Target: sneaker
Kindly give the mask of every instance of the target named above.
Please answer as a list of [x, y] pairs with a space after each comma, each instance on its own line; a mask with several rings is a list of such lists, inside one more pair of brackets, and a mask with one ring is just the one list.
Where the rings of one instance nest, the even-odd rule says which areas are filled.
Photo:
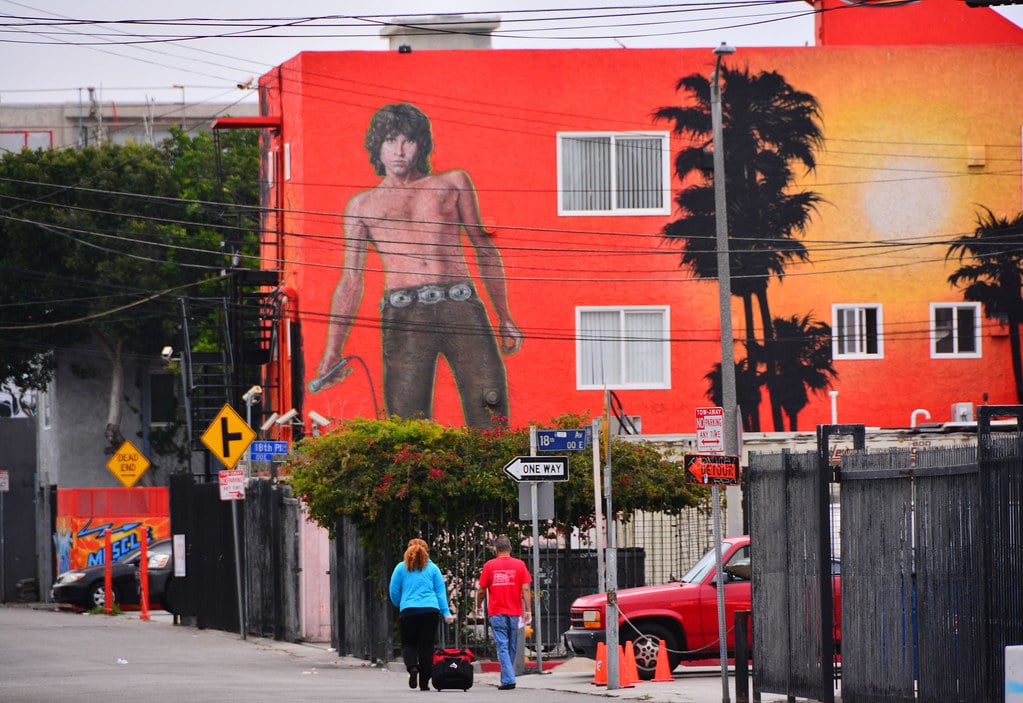
[[502, 684], [497, 687], [498, 690], [510, 690], [515, 689], [516, 685], [515, 683], [512, 683], [508, 684]]
[[418, 670], [415, 666], [409, 670], [409, 688], [413, 689], [417, 688], [418, 684]]

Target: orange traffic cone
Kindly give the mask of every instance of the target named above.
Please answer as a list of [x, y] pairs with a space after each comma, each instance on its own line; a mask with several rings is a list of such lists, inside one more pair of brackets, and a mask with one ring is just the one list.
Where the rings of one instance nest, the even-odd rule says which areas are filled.
[[607, 673], [606, 668], [607, 660], [606, 645], [602, 642], [598, 642], [596, 652], [596, 660], [594, 676], [591, 683], [594, 685], [607, 685]]
[[[633, 665], [630, 667], [625, 651], [621, 645], [618, 646], [618, 661], [619, 683], [619, 688], [626, 688], [633, 687], [638, 681], [638, 674], [634, 676], [632, 672], [636, 669], [633, 656]], [[627, 642], [630, 652], [634, 652], [631, 641]]]
[[635, 657], [635, 653], [633, 641], [628, 640], [625, 645], [625, 649], [624, 668], [631, 683], [643, 683], [638, 673], [638, 669]]
[[673, 681], [668, 660], [668, 655], [666, 643], [662, 638], [659, 643], [659, 647], [657, 656], [655, 674], [652, 682], [671, 682]]

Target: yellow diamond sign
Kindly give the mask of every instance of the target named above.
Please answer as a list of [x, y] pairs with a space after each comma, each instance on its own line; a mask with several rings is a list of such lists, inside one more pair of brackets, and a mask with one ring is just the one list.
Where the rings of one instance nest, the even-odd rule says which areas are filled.
[[125, 487], [129, 488], [133, 486], [139, 478], [151, 465], [149, 461], [131, 442], [126, 440], [108, 461], [106, 466], [122, 483]]
[[229, 470], [235, 466], [256, 436], [256, 433], [229, 404], [225, 404], [200, 438], [203, 443]]

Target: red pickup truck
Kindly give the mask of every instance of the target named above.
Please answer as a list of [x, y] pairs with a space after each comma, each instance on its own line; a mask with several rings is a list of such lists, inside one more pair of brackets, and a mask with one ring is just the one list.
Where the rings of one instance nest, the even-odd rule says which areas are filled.
[[[714, 658], [719, 651], [718, 640], [717, 598], [714, 582], [716, 567], [714, 550], [710, 550], [680, 581], [661, 585], [624, 589], [617, 591], [620, 637], [623, 642], [629, 640], [633, 642], [638, 673], [643, 680], [653, 678], [659, 643], [663, 639], [668, 650], [669, 665], [672, 670], [685, 658]], [[606, 594], [596, 594], [576, 598], [571, 607], [571, 627], [563, 635], [569, 651], [595, 659], [597, 643], [605, 640], [605, 622]], [[722, 543], [722, 562], [726, 577], [725, 591], [726, 623], [733, 623], [735, 610], [749, 610], [751, 605], [749, 536], [726, 539]], [[727, 639], [729, 651], [734, 648], [734, 639], [730, 631]]]
[[[619, 590], [617, 594], [620, 640], [633, 642], [638, 673], [642, 679], [648, 680], [654, 676], [660, 640], [667, 644], [669, 667], [674, 670], [682, 660], [718, 658], [719, 650], [715, 552], [711, 549], [679, 582]], [[750, 541], [747, 535], [722, 540], [722, 561], [725, 578], [724, 592], [727, 651], [734, 652], [733, 624], [735, 611], [751, 609]], [[595, 659], [597, 643], [605, 641], [605, 620], [606, 594], [595, 594], [576, 598], [571, 607], [571, 627], [563, 635], [569, 651]], [[840, 606], [836, 587], [836, 609]]]

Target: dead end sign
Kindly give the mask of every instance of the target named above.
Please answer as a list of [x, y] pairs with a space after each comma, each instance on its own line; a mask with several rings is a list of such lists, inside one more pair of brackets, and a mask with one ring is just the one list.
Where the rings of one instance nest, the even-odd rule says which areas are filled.
[[711, 485], [739, 485], [740, 481], [739, 464], [739, 457], [735, 456], [709, 455], [694, 454], [696, 455], [685, 455], [684, 460], [687, 481]]

